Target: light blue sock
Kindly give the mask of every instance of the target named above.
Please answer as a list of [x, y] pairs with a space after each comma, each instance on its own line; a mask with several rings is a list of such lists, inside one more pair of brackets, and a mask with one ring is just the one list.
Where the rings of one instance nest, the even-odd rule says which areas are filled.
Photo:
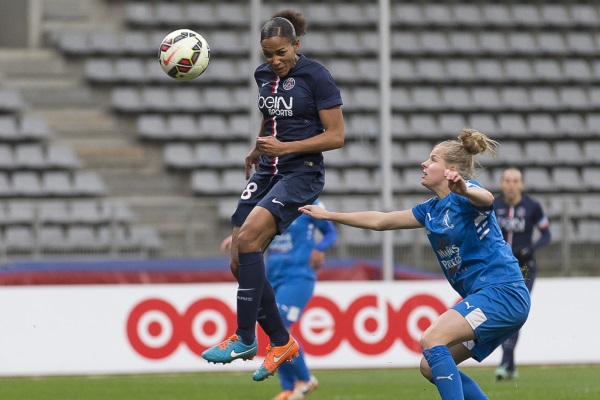
[[305, 382], [310, 380], [310, 372], [306, 364], [304, 357], [304, 353], [302, 348], [300, 345], [299, 356], [294, 358], [292, 362], [288, 363], [292, 366], [296, 377], [300, 380]]
[[462, 372], [459, 371], [462, 383], [463, 391], [465, 400], [488, 400], [488, 398], [474, 380]]
[[295, 375], [292, 363], [296, 360], [288, 362], [285, 362], [280, 365], [277, 372], [282, 390], [288, 390], [293, 391], [295, 383], [297, 379]]
[[447, 347], [443, 345], [438, 345], [429, 349], [423, 350], [423, 354], [431, 369], [433, 382], [437, 388], [442, 400], [461, 400], [465, 399], [463, 392], [462, 380], [458, 369]]

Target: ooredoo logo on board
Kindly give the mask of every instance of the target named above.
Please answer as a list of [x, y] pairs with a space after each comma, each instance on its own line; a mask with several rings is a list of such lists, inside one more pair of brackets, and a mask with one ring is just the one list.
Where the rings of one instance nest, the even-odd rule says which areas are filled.
[[[343, 310], [333, 298], [320, 295], [313, 296], [299, 323], [291, 331], [300, 340], [306, 354], [319, 357], [331, 354], [345, 341], [358, 353], [364, 355], [376, 355], [384, 353], [399, 340], [408, 351], [420, 354], [419, 338], [434, 319], [450, 307], [439, 298], [429, 293], [411, 295], [397, 308], [385, 298], [375, 294], [368, 294], [357, 297]], [[234, 332], [236, 325], [235, 311], [220, 299], [208, 297], [195, 300], [182, 314], [169, 301], [159, 298], [148, 298], [137, 303], [130, 312], [127, 319], [127, 337], [132, 348], [140, 355], [146, 358], [156, 360], [167, 358], [183, 343], [193, 353], [199, 355], [207, 348], [223, 340]], [[264, 335], [259, 328], [259, 343], [268, 343]]]

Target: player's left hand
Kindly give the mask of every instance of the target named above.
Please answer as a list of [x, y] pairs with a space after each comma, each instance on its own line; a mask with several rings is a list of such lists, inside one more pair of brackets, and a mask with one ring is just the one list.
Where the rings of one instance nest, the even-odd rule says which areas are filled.
[[316, 249], [313, 249], [311, 253], [309, 262], [311, 267], [313, 270], [317, 270], [321, 268], [323, 266], [324, 262], [324, 254], [323, 252]]
[[274, 136], [261, 136], [257, 138], [257, 147], [262, 154], [271, 157], [277, 157], [285, 154], [285, 143], [280, 141]]
[[448, 186], [451, 191], [457, 194], [461, 195], [465, 195], [467, 191], [466, 183], [462, 177], [457, 171], [447, 169], [444, 171], [444, 175], [448, 182]]

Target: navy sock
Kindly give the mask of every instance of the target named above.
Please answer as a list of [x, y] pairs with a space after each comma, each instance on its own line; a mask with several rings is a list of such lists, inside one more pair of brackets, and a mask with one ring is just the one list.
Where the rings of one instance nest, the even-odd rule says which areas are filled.
[[266, 279], [264, 261], [262, 252], [257, 252], [243, 253], [239, 252], [239, 269], [237, 299], [237, 320], [238, 326], [236, 333], [244, 344], [249, 345], [253, 343], [256, 335], [256, 323], [264, 285]]
[[443, 345], [439, 345], [422, 351], [427, 362], [431, 369], [432, 375], [432, 380], [437, 388], [442, 400], [460, 400], [464, 399], [462, 383], [458, 369], [447, 347]]
[[519, 337], [519, 331], [517, 331], [506, 340], [502, 344], [502, 348], [503, 352], [502, 359], [500, 365], [504, 365], [508, 371], [514, 371], [515, 369], [514, 351]]
[[277, 305], [274, 291], [269, 281], [265, 278], [258, 316], [257, 320], [263, 330], [269, 337], [271, 343], [276, 346], [284, 346], [289, 340], [289, 334], [280, 313]]

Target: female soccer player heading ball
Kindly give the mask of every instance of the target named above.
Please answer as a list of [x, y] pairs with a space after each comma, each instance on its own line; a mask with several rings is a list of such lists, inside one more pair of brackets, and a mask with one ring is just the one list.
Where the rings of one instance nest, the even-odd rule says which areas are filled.
[[[256, 69], [254, 74], [258, 88], [258, 106], [262, 114], [262, 121], [255, 146], [246, 157], [245, 164], [246, 179], [251, 178], [242, 193], [236, 209], [231, 218], [233, 226], [231, 253], [231, 270], [238, 281], [237, 302], [237, 330], [232, 336], [221, 343], [206, 350], [201, 356], [210, 362], [227, 363], [239, 358], [251, 360], [257, 352], [256, 321], [270, 338], [266, 359], [253, 375], [254, 381], [260, 381], [274, 374], [278, 367], [298, 354], [299, 348], [295, 339], [288, 333], [277, 306], [273, 289], [266, 277], [263, 252], [276, 234], [282, 233], [300, 214], [299, 207], [314, 203], [324, 187], [324, 168], [322, 152], [339, 148], [344, 144], [344, 129], [341, 93], [329, 72], [320, 64], [307, 58], [298, 52], [300, 45], [299, 37], [306, 32], [307, 21], [301, 14], [289, 9], [276, 13], [261, 29], [261, 46], [265, 62]], [[253, 165], [257, 171], [250, 177]]]
[[488, 399], [473, 379], [458, 370], [457, 365], [470, 357], [480, 362], [505, 340], [520, 329], [527, 319], [530, 308], [530, 297], [517, 261], [508, 244], [504, 241], [493, 211], [493, 195], [472, 179], [474, 172], [474, 155], [484, 152], [494, 155], [497, 143], [476, 130], [463, 129], [457, 139], [443, 141], [434, 147], [427, 160], [422, 163], [423, 175], [420, 183], [435, 194], [431, 199], [410, 209], [386, 213], [374, 211], [347, 213], [330, 212], [313, 205], [301, 207], [302, 212], [317, 219], [325, 219], [359, 228], [377, 230], [407, 229], [425, 227], [427, 236], [447, 279], [463, 300], [437, 318], [423, 334], [420, 342], [424, 357], [419, 368], [424, 377], [436, 385], [442, 399]]

